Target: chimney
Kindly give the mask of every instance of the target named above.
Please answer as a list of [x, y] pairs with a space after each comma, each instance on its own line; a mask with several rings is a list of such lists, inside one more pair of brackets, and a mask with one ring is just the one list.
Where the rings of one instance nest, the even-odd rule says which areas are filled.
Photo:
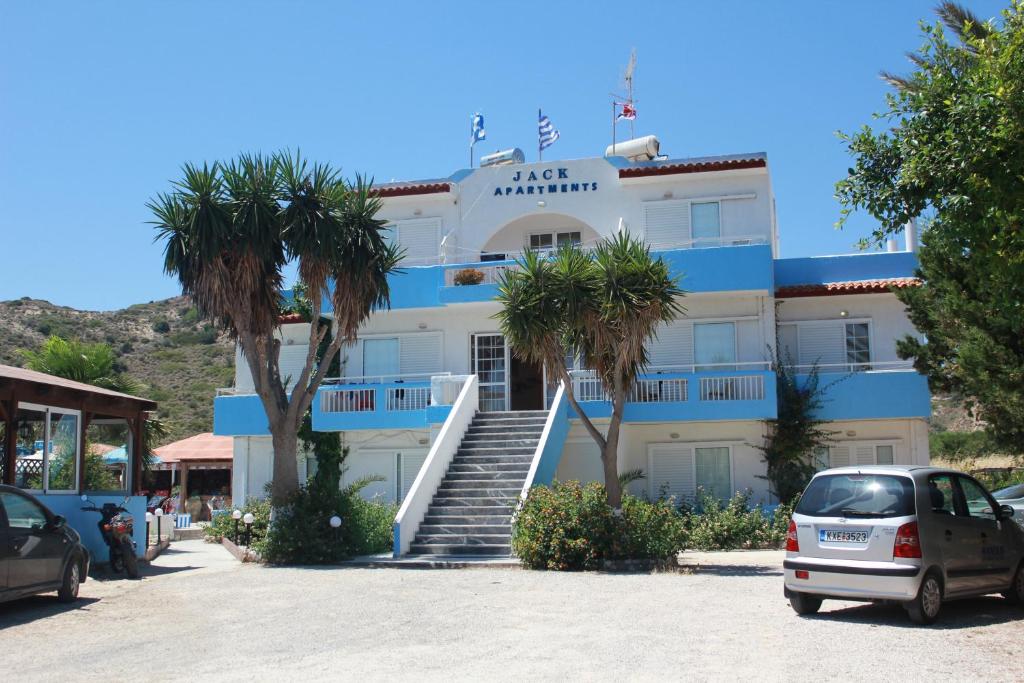
[[898, 243], [896, 237], [890, 236], [886, 241], [886, 251], [890, 253], [899, 251]]
[[916, 219], [911, 219], [906, 225], [904, 229], [906, 251], [913, 253], [917, 251], [918, 247], [918, 239]]

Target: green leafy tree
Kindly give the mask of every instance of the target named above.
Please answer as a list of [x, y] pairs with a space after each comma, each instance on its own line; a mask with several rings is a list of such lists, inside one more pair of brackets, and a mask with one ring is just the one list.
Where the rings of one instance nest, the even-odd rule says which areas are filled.
[[[599, 242], [591, 254], [574, 245], [561, 248], [552, 258], [528, 251], [517, 265], [503, 274], [497, 298], [503, 309], [495, 316], [512, 351], [523, 360], [545, 366], [551, 376], [563, 381], [569, 402], [600, 450], [608, 504], [620, 509], [622, 497], [617, 456], [625, 403], [638, 375], [648, 362], [648, 344], [655, 336], [658, 325], [672, 321], [685, 312], [679, 300], [684, 294], [662, 258], [653, 258], [642, 241], [624, 233]], [[597, 428], [578, 404], [566, 359], [576, 354], [586, 368], [592, 369], [612, 403], [611, 417], [606, 434]]]
[[844, 207], [840, 226], [852, 210], [864, 209], [881, 222], [872, 239], [878, 242], [900, 231], [913, 218], [924, 216], [919, 271], [922, 287], [896, 290], [924, 340], [907, 337], [897, 345], [901, 357], [914, 359], [916, 369], [927, 375], [933, 389], [958, 395], [986, 423], [998, 443], [1018, 451], [1024, 439], [1024, 142], [1024, 3], [1013, 0], [999, 21], [984, 22], [956, 3], [942, 3], [937, 10], [942, 23], [922, 26], [926, 42], [918, 53], [909, 56], [916, 69], [909, 76], [882, 75], [896, 90], [887, 97], [887, 110], [879, 116], [890, 123], [890, 129], [876, 132], [867, 127], [845, 138], [855, 161], [846, 178], [837, 184], [837, 196]]
[[[273, 156], [243, 155], [233, 161], [200, 166], [186, 164], [172, 192], [161, 194], [149, 203], [164, 250], [164, 271], [177, 277], [184, 292], [204, 315], [229, 333], [241, 347], [268, 421], [274, 451], [272, 498], [275, 506], [285, 504], [298, 490], [297, 435], [301, 422], [342, 344], [354, 341], [359, 327], [375, 309], [389, 305], [388, 274], [395, 271], [402, 254], [386, 238], [384, 222], [375, 217], [382, 203], [362, 177], [348, 183], [329, 165], [309, 164], [297, 155], [278, 154]], [[298, 377], [282, 377], [279, 364], [282, 269], [289, 263], [296, 263], [299, 281], [309, 293], [311, 326], [306, 360]], [[329, 295], [338, 332], [317, 361], [317, 351], [330, 329], [320, 315], [323, 297]]]

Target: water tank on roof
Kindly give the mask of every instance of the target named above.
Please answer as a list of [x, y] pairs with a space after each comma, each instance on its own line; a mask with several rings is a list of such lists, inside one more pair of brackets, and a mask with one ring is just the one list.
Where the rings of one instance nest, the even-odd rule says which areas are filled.
[[480, 162], [480, 167], [484, 167], [525, 163], [525, 156], [523, 152], [520, 148], [513, 148], [500, 151], [481, 157]]
[[648, 161], [653, 159], [659, 155], [660, 144], [656, 136], [652, 135], [641, 137], [616, 143], [614, 146], [608, 146], [605, 152], [605, 157], [619, 156], [624, 157], [632, 161]]

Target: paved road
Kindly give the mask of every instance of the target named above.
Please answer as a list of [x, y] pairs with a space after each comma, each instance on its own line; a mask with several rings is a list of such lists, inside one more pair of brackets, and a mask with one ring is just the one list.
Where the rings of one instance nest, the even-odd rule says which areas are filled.
[[79, 604], [69, 610], [47, 595], [0, 606], [0, 660], [4, 676], [16, 680], [232, 680], [415, 679], [424, 680], [649, 679], [865, 680], [896, 676], [903, 680], [1024, 680], [1024, 614], [995, 597], [948, 605], [942, 623], [932, 628], [911, 627], [901, 609], [828, 602], [821, 616], [795, 617], [781, 593], [780, 553], [692, 555], [701, 568], [696, 574], [564, 574], [505, 569], [444, 570], [264, 568], [236, 563], [222, 548], [197, 541], [178, 543], [139, 580], [87, 581]]

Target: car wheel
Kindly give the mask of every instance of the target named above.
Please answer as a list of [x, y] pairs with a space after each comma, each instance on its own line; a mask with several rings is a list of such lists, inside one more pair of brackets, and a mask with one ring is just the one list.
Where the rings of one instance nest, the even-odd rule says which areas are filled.
[[1024, 605], [1024, 562], [1022, 562], [1018, 568], [1014, 576], [1013, 582], [1008, 590], [1002, 595], [1012, 603], [1018, 605]]
[[822, 599], [803, 593], [791, 591], [789, 597], [791, 606], [796, 613], [800, 615], [808, 615], [817, 613], [822, 605]]
[[75, 601], [78, 597], [81, 578], [81, 565], [77, 558], [72, 556], [68, 561], [64, 571], [61, 587], [58, 591], [58, 601], [67, 603]]
[[940, 612], [942, 601], [942, 585], [938, 575], [933, 572], [925, 575], [915, 599], [908, 603], [906, 607], [911, 620], [919, 624], [931, 624], [935, 622]]

